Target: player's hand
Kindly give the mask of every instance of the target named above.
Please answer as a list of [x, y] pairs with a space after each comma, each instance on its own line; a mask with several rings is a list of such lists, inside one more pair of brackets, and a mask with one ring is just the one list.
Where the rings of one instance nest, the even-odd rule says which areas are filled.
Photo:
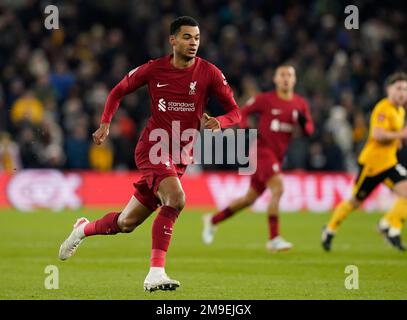
[[99, 145], [105, 141], [105, 140], [109, 134], [109, 127], [110, 125], [106, 123], [101, 123], [100, 126], [92, 135], [93, 140], [95, 144]]
[[401, 130], [400, 135], [402, 139], [407, 139], [407, 127], [405, 127]]
[[202, 118], [203, 126], [204, 124], [204, 129], [210, 129], [213, 131], [220, 131], [221, 129], [220, 122], [214, 117], [210, 117], [208, 114], [204, 113]]

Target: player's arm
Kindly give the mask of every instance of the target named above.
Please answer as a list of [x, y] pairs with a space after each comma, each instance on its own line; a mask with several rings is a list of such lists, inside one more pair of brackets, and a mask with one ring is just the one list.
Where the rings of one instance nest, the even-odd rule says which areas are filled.
[[298, 117], [298, 123], [301, 127], [302, 128], [304, 133], [309, 136], [313, 134], [314, 130], [314, 125], [310, 111], [308, 103], [304, 100], [301, 109], [299, 110]]
[[110, 123], [113, 117], [119, 106], [122, 99], [128, 94], [134, 91], [147, 83], [147, 74], [149, 66], [149, 63], [146, 64], [134, 69], [127, 74], [110, 92], [107, 98], [102, 116], [100, 125], [98, 129], [93, 133], [92, 137], [95, 144], [100, 145], [108, 137], [109, 131]]
[[261, 112], [261, 107], [262, 103], [261, 101], [262, 99], [260, 94], [249, 99], [246, 103], [241, 109], [241, 116], [240, 127], [243, 128], [248, 128], [249, 126], [249, 117], [254, 114], [257, 114]]
[[222, 128], [227, 128], [234, 125], [239, 123], [241, 119], [241, 113], [239, 108], [233, 96], [233, 92], [220, 70], [213, 66], [212, 75], [211, 91], [222, 105], [227, 112], [227, 113], [221, 116], [215, 117], [210, 117], [204, 113], [204, 127], [214, 130], [219, 130]]
[[391, 142], [396, 139], [400, 140], [407, 138], [407, 128], [404, 128], [400, 131], [395, 131], [391, 130], [392, 126], [392, 121], [391, 116], [386, 111], [381, 108], [376, 108], [373, 112], [371, 118], [371, 130], [373, 139], [374, 139], [380, 143], [387, 143]]
[[396, 139], [400, 140], [403, 139], [407, 139], [407, 127], [403, 128], [401, 131], [397, 132], [387, 130], [381, 127], [373, 127], [372, 130], [372, 137], [377, 141], [381, 143], [387, 143], [391, 142]]

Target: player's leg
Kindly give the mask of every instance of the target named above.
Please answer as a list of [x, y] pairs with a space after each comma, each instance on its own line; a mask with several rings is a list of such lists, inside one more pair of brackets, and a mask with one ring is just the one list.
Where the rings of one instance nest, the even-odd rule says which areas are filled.
[[406, 218], [407, 204], [407, 199], [403, 197], [397, 197], [393, 205], [387, 213], [383, 216], [378, 225], [378, 229], [389, 243], [396, 248], [404, 252], [406, 249], [402, 242], [401, 233], [404, 222]]
[[386, 173], [379, 174], [371, 177], [367, 176], [368, 170], [366, 167], [361, 166], [358, 176], [357, 176], [351, 199], [342, 201], [336, 206], [330, 219], [327, 225], [323, 227], [321, 238], [321, 241], [324, 251], [330, 251], [332, 242], [340, 224], [348, 217], [351, 212], [358, 208], [377, 186], [379, 184], [383, 181], [386, 176]]
[[220, 211], [215, 214], [211, 214], [211, 213], [204, 215], [203, 219], [204, 225], [202, 235], [203, 242], [206, 244], [210, 244], [213, 242], [216, 229], [216, 226], [221, 222], [231, 217], [238, 212], [252, 205], [260, 195], [253, 187], [250, 187], [245, 195], [234, 200], [224, 209]]
[[356, 209], [362, 204], [362, 200], [359, 199], [355, 197], [353, 197], [349, 199], [341, 202], [336, 206], [330, 219], [327, 225], [327, 229], [329, 232], [336, 233], [341, 223], [348, 217], [350, 213]]
[[[407, 184], [406, 175], [404, 174], [399, 177], [393, 177], [394, 185], [392, 187], [392, 183], [386, 183], [386, 185], [390, 186], [396, 195], [397, 197], [393, 205], [380, 221], [378, 227], [379, 230], [394, 247], [404, 252], [406, 249], [401, 240], [401, 233], [404, 222], [407, 217]], [[407, 173], [403, 171], [402, 173]]]
[[252, 205], [256, 200], [259, 196], [259, 193], [253, 188], [251, 186], [245, 195], [234, 200], [224, 209], [221, 211], [215, 214], [212, 218], [212, 222], [215, 226], [216, 225], [232, 216], [236, 213]]
[[342, 201], [336, 206], [328, 223], [322, 230], [321, 241], [324, 251], [330, 251], [331, 249], [332, 241], [335, 235], [340, 224], [348, 217], [350, 213], [358, 208], [362, 204], [363, 200], [357, 198], [354, 195], [351, 199]]
[[279, 251], [288, 250], [292, 248], [292, 244], [286, 241], [280, 236], [279, 231], [279, 207], [280, 201], [284, 191], [283, 183], [282, 174], [275, 174], [268, 180], [267, 185], [268, 189], [271, 191], [272, 196], [267, 209], [267, 213], [269, 236], [269, 240], [266, 245], [266, 248], [271, 251]]
[[135, 228], [144, 222], [151, 214], [154, 210], [150, 209], [142, 204], [134, 195], [132, 197], [125, 208], [118, 217], [117, 224], [119, 228], [121, 233], [128, 233], [132, 232]]
[[84, 233], [86, 237], [94, 235], [111, 235], [119, 233], [129, 233], [133, 231], [137, 226], [144, 222], [145, 219], [149, 217], [152, 211], [145, 206], [133, 195], [122, 212], [115, 212], [109, 213], [100, 219], [91, 222], [84, 227]]
[[136, 226], [140, 224], [150, 215], [152, 211], [146, 207], [133, 196], [132, 197], [122, 212], [109, 212], [101, 218], [90, 222], [85, 218], [79, 218], [75, 224], [73, 230], [68, 238], [63, 243], [60, 248], [59, 256], [61, 260], [65, 260], [72, 256], [81, 242], [86, 237], [96, 235], [113, 235], [122, 232], [131, 232]]
[[185, 194], [182, 188], [179, 178], [174, 176], [170, 176], [163, 179], [159, 184], [157, 192], [157, 195], [161, 201], [162, 206], [153, 223], [152, 230], [152, 249], [150, 263], [150, 270], [144, 282], [144, 289], [148, 291], [161, 290], [174, 290], [181, 284], [176, 280], [172, 280], [166, 275], [165, 268], [165, 262], [166, 256], [171, 239], [175, 222], [185, 205]]

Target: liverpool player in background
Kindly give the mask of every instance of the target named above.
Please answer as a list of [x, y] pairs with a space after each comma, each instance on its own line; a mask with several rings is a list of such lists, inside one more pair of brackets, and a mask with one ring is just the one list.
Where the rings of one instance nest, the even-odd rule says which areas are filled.
[[266, 188], [270, 189], [272, 197], [267, 209], [269, 232], [269, 240], [266, 245], [267, 249], [273, 251], [289, 250], [293, 245], [285, 240], [279, 235], [279, 204], [283, 191], [283, 186], [281, 166], [285, 153], [290, 142], [295, 125], [299, 124], [306, 135], [312, 135], [314, 128], [307, 102], [300, 96], [294, 93], [296, 79], [295, 69], [290, 65], [282, 65], [277, 68], [274, 78], [276, 91], [262, 93], [250, 99], [242, 109], [242, 126], [246, 128], [248, 116], [254, 114], [258, 114], [257, 165], [257, 170], [251, 177], [250, 187], [246, 195], [235, 200], [226, 208], [214, 215], [208, 214], [204, 216], [204, 227], [202, 235], [204, 243], [208, 244], [212, 243], [217, 224], [229, 218], [239, 211], [253, 204]]
[[[177, 281], [169, 278], [164, 270], [166, 254], [170, 243], [175, 221], [185, 205], [185, 196], [180, 180], [187, 167], [186, 161], [180, 162], [173, 159], [172, 148], [167, 155], [169, 160], [158, 164], [150, 156], [153, 146], [156, 148], [157, 143], [150, 134], [156, 129], [167, 132], [171, 141], [162, 142], [162, 147], [176, 145], [180, 154], [190, 141], [173, 141], [172, 127], [175, 122], [180, 126], [178, 135], [189, 129], [199, 130], [201, 124], [205, 129], [218, 130], [240, 123], [240, 111], [233, 97], [233, 93], [220, 70], [210, 63], [196, 56], [200, 40], [199, 25], [192, 17], [178, 17], [171, 23], [169, 41], [173, 50], [172, 54], [146, 63], [129, 72], [120, 83], [115, 86], [108, 96], [100, 126], [93, 135], [94, 143], [101, 144], [109, 135], [109, 124], [123, 97], [144, 85], [148, 85], [151, 102], [151, 115], [136, 146], [135, 155], [136, 165], [143, 175], [135, 185], [135, 191], [127, 205], [121, 212], [111, 212], [98, 220], [90, 222], [85, 218], [78, 219], [71, 234], [60, 247], [60, 259], [65, 260], [72, 256], [83, 238], [95, 235], [110, 235], [131, 232], [160, 206], [160, 210], [153, 223], [152, 230], [152, 249], [150, 263], [150, 270], [144, 281], [144, 289], [148, 291], [161, 290], [174, 290], [181, 284]], [[228, 112], [224, 115], [215, 118], [203, 113], [210, 93], [214, 94]]]

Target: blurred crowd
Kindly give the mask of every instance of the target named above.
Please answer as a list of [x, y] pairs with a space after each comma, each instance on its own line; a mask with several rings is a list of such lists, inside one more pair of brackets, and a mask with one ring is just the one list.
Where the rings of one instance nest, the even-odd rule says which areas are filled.
[[[342, 1], [317, 0], [313, 1], [210, 0], [192, 1], [185, 0], [83, 1], [51, 1], [59, 10], [59, 30], [47, 30], [44, 26], [44, 6], [49, 2], [32, 0], [2, 0], [0, 7], [0, 170], [12, 172], [21, 168], [45, 168], [106, 170], [135, 168], [133, 153], [135, 144], [149, 114], [149, 98], [146, 90], [142, 89], [124, 99], [112, 123], [109, 140], [100, 147], [91, 143], [91, 134], [98, 126], [105, 101], [110, 89], [130, 70], [150, 59], [170, 53], [167, 39], [170, 22], [179, 15], [191, 15], [199, 21], [202, 35], [199, 55], [217, 65], [228, 78], [240, 107], [257, 92], [273, 89], [273, 73], [278, 63], [289, 62], [296, 66], [298, 82], [296, 89], [309, 100], [317, 131], [311, 138], [303, 137], [300, 131], [296, 131], [284, 165], [288, 169], [299, 169], [325, 171], [355, 171], [356, 157], [366, 138], [368, 130], [368, 118], [373, 106], [383, 95], [383, 83], [386, 76], [397, 70], [407, 70], [406, 48], [407, 13], [396, 6], [397, 1], [359, 1], [359, 30], [348, 30], [344, 28], [345, 13]], [[212, 98], [207, 106], [210, 114], [217, 115], [223, 112], [222, 107]]]

